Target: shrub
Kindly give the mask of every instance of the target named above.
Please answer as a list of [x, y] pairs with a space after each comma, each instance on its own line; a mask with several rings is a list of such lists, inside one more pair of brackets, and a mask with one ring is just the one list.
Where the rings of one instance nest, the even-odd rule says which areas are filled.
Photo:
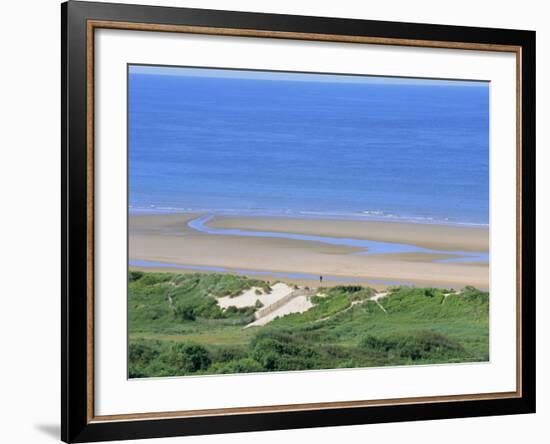
[[261, 364], [263, 368], [269, 371], [276, 370], [295, 370], [317, 368], [319, 367], [320, 355], [316, 351], [303, 341], [294, 337], [291, 332], [281, 331], [260, 332], [252, 341], [252, 357]]
[[463, 288], [459, 296], [457, 297], [461, 297], [467, 302], [473, 302], [477, 303], [481, 305], [488, 304], [489, 300], [489, 293], [481, 291], [471, 286], [466, 286], [468, 287]]
[[425, 296], [432, 297], [436, 297], [440, 295], [441, 293], [441, 291], [437, 289], [431, 288], [425, 288], [424, 291]]
[[223, 312], [221, 308], [215, 299], [211, 297], [205, 297], [202, 301], [195, 306], [195, 312], [196, 316], [209, 319], [219, 319], [225, 317]]
[[160, 342], [154, 341], [149, 342], [141, 341], [130, 341], [128, 348], [128, 378], [137, 378], [149, 376], [148, 366], [156, 361], [160, 354], [160, 349], [161, 345]]
[[138, 280], [142, 277], [144, 273], [140, 271], [130, 271], [129, 274], [129, 282], [133, 282]]
[[188, 304], [182, 304], [177, 306], [174, 310], [175, 316], [178, 318], [189, 321], [195, 321], [196, 319], [196, 315], [195, 310], [193, 306]]
[[255, 307], [242, 307], [238, 308], [234, 306], [229, 306], [224, 312], [225, 316], [227, 317], [231, 317], [235, 315], [248, 316], [249, 316], [253, 315], [255, 311]]
[[242, 358], [244, 359], [235, 360], [224, 363], [217, 363], [211, 366], [211, 372], [221, 374], [236, 373], [240, 373], [261, 372], [265, 370], [263, 366], [255, 360], [251, 358]]
[[152, 360], [157, 358], [159, 354], [159, 343], [149, 344], [143, 341], [137, 342], [130, 342], [128, 349], [128, 358], [131, 363], [136, 364], [141, 364], [145, 365], [149, 364]]
[[436, 332], [428, 331], [421, 331], [408, 334], [396, 334], [381, 338], [370, 335], [366, 336], [360, 343], [361, 348], [378, 353], [383, 353], [392, 355], [396, 355], [406, 360], [418, 361], [418, 360], [444, 356], [450, 357], [464, 355], [464, 349], [460, 343]]
[[192, 373], [203, 370], [207, 370], [211, 363], [211, 358], [206, 348], [200, 345], [192, 344], [174, 344], [169, 352], [167, 361], [176, 368], [181, 374]]
[[346, 293], [353, 293], [358, 292], [364, 289], [364, 287], [357, 285], [348, 285], [346, 286], [336, 286], [331, 289], [331, 291], [335, 292]]
[[213, 350], [210, 355], [212, 362], [217, 364], [222, 363], [239, 360], [246, 357], [247, 353], [245, 349], [241, 347], [224, 347], [222, 348]]

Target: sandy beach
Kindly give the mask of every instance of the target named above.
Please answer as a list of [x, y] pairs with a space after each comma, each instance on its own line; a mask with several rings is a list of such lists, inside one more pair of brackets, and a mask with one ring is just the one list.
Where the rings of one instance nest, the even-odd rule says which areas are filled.
[[[390, 284], [403, 283], [425, 286], [431, 285], [458, 288], [468, 285], [484, 288], [489, 287], [489, 268], [486, 262], [441, 263], [433, 261], [453, 257], [446, 255], [414, 253], [370, 254], [355, 254], [362, 250], [356, 247], [290, 239], [280, 239], [264, 237], [248, 237], [208, 234], [191, 229], [186, 224], [191, 220], [197, 218], [199, 214], [173, 214], [165, 215], [129, 216], [129, 260], [160, 262], [164, 264], [205, 267], [222, 267], [228, 272], [247, 270], [265, 272], [258, 278], [307, 285], [319, 285], [318, 276], [332, 277], [338, 280], [324, 279], [322, 285], [336, 285], [367, 280], [364, 284], [379, 288], [383, 288]], [[334, 237], [368, 239], [386, 242], [403, 242], [438, 250], [488, 251], [488, 228], [345, 220], [295, 219], [259, 217], [223, 217], [213, 218], [207, 225], [218, 228], [236, 228], [252, 231], [272, 231], [329, 236]], [[172, 267], [150, 267], [146, 265], [132, 268], [145, 270], [190, 272], [194, 270]], [[280, 277], [276, 273], [299, 273], [312, 276]]]
[[208, 225], [217, 228], [237, 228], [258, 231], [275, 231], [335, 237], [347, 237], [380, 241], [406, 243], [428, 248], [443, 250], [488, 251], [489, 243], [488, 229], [484, 227], [444, 225], [375, 221], [341, 220], [275, 217], [244, 217], [222, 216], [212, 220]]

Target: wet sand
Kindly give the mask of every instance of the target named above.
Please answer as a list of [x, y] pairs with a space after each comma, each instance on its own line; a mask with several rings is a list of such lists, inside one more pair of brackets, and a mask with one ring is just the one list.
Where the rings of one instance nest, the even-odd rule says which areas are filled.
[[488, 251], [489, 245], [489, 237], [488, 228], [476, 226], [460, 226], [396, 222], [301, 218], [271, 217], [246, 217], [218, 216], [207, 224], [214, 228], [236, 228], [257, 231], [274, 231], [321, 236], [338, 237], [345, 237], [378, 241], [412, 244], [421, 247], [443, 250]]
[[[224, 267], [228, 272], [239, 270], [263, 271], [267, 274], [256, 277], [267, 280], [276, 280], [304, 285], [319, 286], [319, 278], [311, 279], [275, 276], [268, 273], [300, 273], [314, 276], [325, 275], [322, 285], [327, 286], [369, 280], [363, 284], [383, 289], [388, 283], [400, 282], [423, 286], [441, 286], [459, 288], [469, 284], [483, 289], [489, 287], [489, 268], [487, 263], [440, 263], [432, 261], [452, 257], [447, 255], [412, 253], [374, 254], [352, 254], [359, 252], [361, 248], [290, 239], [217, 235], [199, 232], [188, 227], [187, 223], [200, 215], [196, 214], [131, 216], [129, 222], [129, 260], [151, 261], [177, 265]], [[480, 228], [347, 220], [297, 219], [258, 217], [224, 217], [215, 218], [207, 223], [214, 228], [235, 228], [253, 231], [271, 231], [405, 243], [440, 250], [487, 251], [489, 239], [488, 229]], [[130, 268], [155, 271], [191, 272], [173, 267], [162, 268], [142, 266]], [[329, 277], [339, 279], [332, 282]]]

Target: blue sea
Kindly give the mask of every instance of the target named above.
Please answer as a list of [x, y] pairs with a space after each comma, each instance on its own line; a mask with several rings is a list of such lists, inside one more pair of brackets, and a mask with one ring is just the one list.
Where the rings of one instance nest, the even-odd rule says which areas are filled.
[[139, 68], [129, 70], [128, 124], [129, 202], [131, 212], [205, 211], [226, 213], [367, 218], [439, 223], [485, 225], [489, 223], [489, 84], [480, 82], [420, 81], [341, 76], [274, 74], [258, 72], [190, 69], [184, 68], [167, 70]]

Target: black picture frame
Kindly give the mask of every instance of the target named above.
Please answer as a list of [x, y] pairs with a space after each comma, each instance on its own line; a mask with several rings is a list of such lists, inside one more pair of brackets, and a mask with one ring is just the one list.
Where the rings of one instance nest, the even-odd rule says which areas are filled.
[[[529, 31], [344, 19], [177, 8], [70, 1], [61, 5], [62, 102], [62, 173], [61, 177], [62, 193], [62, 312], [61, 439], [66, 442], [82, 442], [300, 428], [529, 413], [535, 412], [535, 110], [535, 31]], [[441, 42], [457, 42], [488, 45], [510, 45], [520, 48], [521, 65], [518, 73], [521, 77], [520, 137], [521, 143], [519, 204], [521, 211], [521, 254], [518, 265], [522, 270], [518, 290], [522, 294], [519, 319], [521, 395], [509, 398], [458, 400], [333, 408], [182, 417], [97, 421], [90, 417], [89, 376], [93, 370], [88, 359], [90, 336], [94, 331], [87, 298], [90, 282], [89, 221], [90, 215], [87, 147], [90, 141], [87, 80], [90, 73], [87, 61], [88, 24], [89, 20], [168, 25], [175, 25], [340, 36], [347, 36]]]

